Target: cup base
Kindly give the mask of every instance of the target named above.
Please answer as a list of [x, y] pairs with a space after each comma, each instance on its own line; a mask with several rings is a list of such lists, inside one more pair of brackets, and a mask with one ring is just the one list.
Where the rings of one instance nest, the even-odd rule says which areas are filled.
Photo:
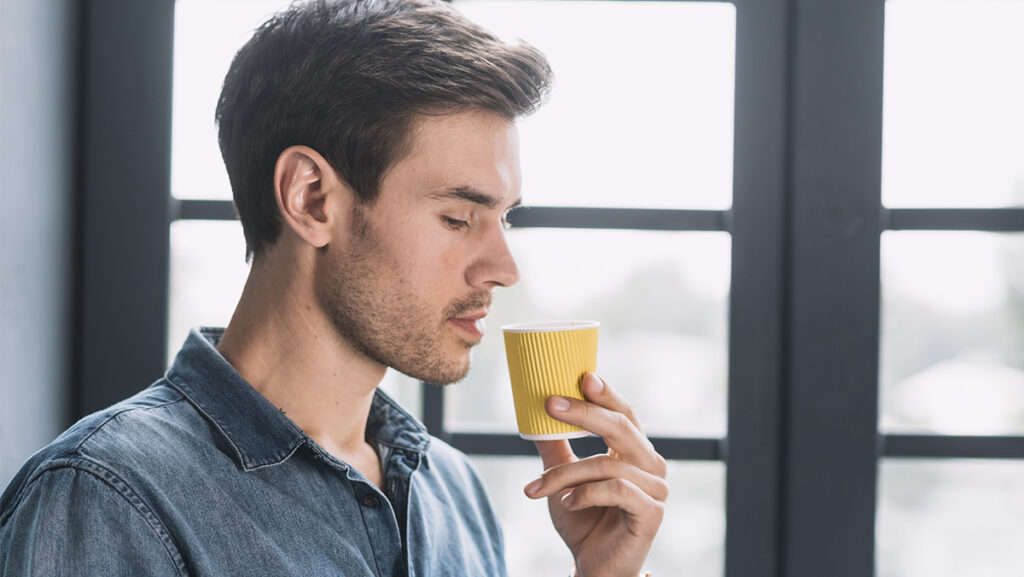
[[586, 437], [591, 435], [591, 433], [587, 431], [574, 431], [574, 432], [547, 434], [524, 434], [520, 433], [520, 437], [526, 440], [536, 441], [537, 440], [553, 440], [570, 439]]

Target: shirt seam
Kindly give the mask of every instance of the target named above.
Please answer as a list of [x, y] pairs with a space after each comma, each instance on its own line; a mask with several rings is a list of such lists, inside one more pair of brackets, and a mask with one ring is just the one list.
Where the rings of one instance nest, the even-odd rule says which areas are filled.
[[165, 401], [155, 405], [145, 406], [131, 406], [125, 407], [117, 411], [110, 415], [79, 441], [74, 447], [73, 452], [80, 453], [85, 443], [89, 440], [109, 423], [118, 417], [125, 413], [135, 411], [146, 411], [160, 408], [183, 401], [185, 396], [176, 399]]
[[128, 483], [105, 466], [93, 460], [81, 456], [52, 461], [36, 473], [23, 491], [19, 504], [11, 509], [16, 509], [32, 485], [40, 482], [46, 474], [65, 469], [81, 472], [90, 475], [109, 487], [139, 513], [161, 543], [175, 568], [177, 576], [188, 577], [188, 571], [183, 557], [165, 525]]

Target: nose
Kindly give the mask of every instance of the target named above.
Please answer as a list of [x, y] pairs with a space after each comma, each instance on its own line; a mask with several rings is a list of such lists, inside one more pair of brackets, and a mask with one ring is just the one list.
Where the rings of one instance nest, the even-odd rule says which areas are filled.
[[466, 280], [471, 286], [484, 288], [507, 287], [515, 285], [520, 280], [520, 273], [507, 241], [507, 232], [501, 227], [497, 227], [494, 231], [488, 234], [481, 246], [481, 250], [476, 261], [466, 270]]

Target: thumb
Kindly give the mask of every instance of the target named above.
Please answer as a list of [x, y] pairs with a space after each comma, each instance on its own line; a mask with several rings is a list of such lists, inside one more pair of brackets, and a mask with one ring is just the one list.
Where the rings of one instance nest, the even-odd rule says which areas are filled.
[[557, 465], [573, 462], [579, 460], [573, 452], [568, 440], [562, 439], [560, 440], [554, 440], [534, 441], [543, 463], [544, 470], [546, 470]]

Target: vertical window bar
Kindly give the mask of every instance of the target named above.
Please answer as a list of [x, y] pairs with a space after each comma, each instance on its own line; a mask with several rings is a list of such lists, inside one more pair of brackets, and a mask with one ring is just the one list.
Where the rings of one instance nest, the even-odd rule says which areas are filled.
[[782, 316], [784, 281], [784, 212], [786, 185], [787, 89], [786, 0], [742, 0], [737, 2], [735, 115], [733, 207], [731, 211], [732, 259], [729, 317], [728, 439], [724, 450], [726, 462], [726, 524], [725, 573], [727, 577], [781, 577], [779, 550], [781, 534], [780, 497], [782, 366], [785, 323]]
[[444, 388], [425, 382], [421, 382], [422, 400], [422, 409], [423, 423], [431, 434], [440, 438], [446, 438], [447, 434], [444, 427]]
[[85, 82], [83, 93], [82, 173], [80, 223], [81, 275], [78, 282], [77, 374], [77, 416], [92, 412], [130, 395], [162, 375], [165, 369], [169, 254], [172, 48], [174, 1], [107, 0], [85, 3]]
[[879, 252], [880, 238], [883, 46], [883, 2], [794, 0], [790, 3], [790, 155], [789, 161], [786, 316], [787, 336], [784, 419], [783, 572], [787, 577], [862, 577], [874, 573], [874, 537], [878, 456], [877, 415], [879, 330]]

